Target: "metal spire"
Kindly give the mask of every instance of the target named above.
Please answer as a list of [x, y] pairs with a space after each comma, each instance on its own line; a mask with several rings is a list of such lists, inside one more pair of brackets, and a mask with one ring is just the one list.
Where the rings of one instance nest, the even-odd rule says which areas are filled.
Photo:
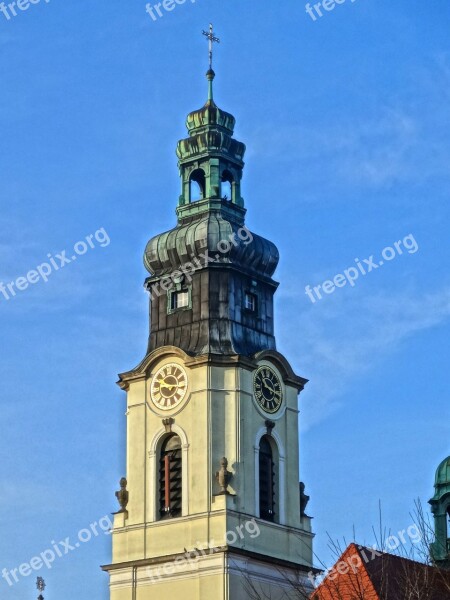
[[208, 82], [208, 102], [213, 105], [213, 82], [215, 74], [212, 68], [213, 54], [213, 43], [220, 43], [220, 39], [214, 35], [213, 26], [214, 25], [210, 24], [208, 32], [203, 30], [202, 34], [208, 39], [209, 43], [209, 69], [206, 75]]
[[209, 31], [202, 31], [202, 34], [208, 38], [209, 42], [209, 69], [212, 70], [213, 54], [213, 43], [220, 43], [220, 39], [219, 38], [215, 36], [212, 23], [209, 26]]

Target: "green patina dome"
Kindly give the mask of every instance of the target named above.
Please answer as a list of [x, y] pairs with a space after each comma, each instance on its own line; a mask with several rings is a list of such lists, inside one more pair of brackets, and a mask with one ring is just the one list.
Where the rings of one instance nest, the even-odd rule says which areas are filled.
[[445, 497], [450, 496], [450, 456], [441, 462], [436, 472], [435, 479], [435, 493], [433, 497], [430, 501], [432, 505], [439, 502]]
[[[147, 270], [154, 276], [162, 276], [178, 270], [184, 263], [205, 264], [205, 254], [214, 259], [215, 265], [229, 265], [246, 272], [268, 278], [272, 276], [278, 264], [279, 258], [279, 251], [272, 242], [239, 226], [236, 222], [230, 222], [217, 211], [208, 213], [201, 218], [158, 235], [151, 239], [146, 246], [144, 257], [144, 264]], [[227, 243], [232, 238], [235, 243]], [[205, 267], [209, 265], [206, 259]]]
[[[245, 229], [245, 210], [240, 192], [240, 181], [242, 173], [245, 144], [233, 138], [235, 119], [233, 115], [220, 109], [213, 100], [213, 89], [214, 71], [210, 68], [205, 75], [208, 81], [208, 100], [201, 109], [189, 113], [186, 121], [189, 137], [178, 142], [177, 153], [182, 181], [182, 193], [177, 211], [178, 226], [154, 237], [147, 244], [144, 255], [144, 266], [154, 278], [169, 274], [187, 262], [197, 264], [205, 262], [205, 253], [214, 259], [214, 266], [231, 266], [250, 275], [270, 279], [278, 265], [279, 257], [278, 249], [272, 242]], [[194, 200], [190, 196], [190, 184], [193, 178], [201, 188], [201, 198]], [[228, 181], [232, 197], [224, 196], [221, 188], [224, 181]], [[219, 249], [228, 245], [228, 249], [224, 252]], [[239, 232], [246, 232], [242, 239]], [[232, 238], [235, 243], [227, 243]]]
[[436, 486], [445, 485], [450, 485], [450, 455], [440, 464], [436, 472], [436, 476], [435, 483]]
[[219, 108], [215, 103], [213, 99], [212, 83], [215, 75], [213, 70], [209, 70], [206, 75], [209, 83], [208, 99], [203, 107], [188, 114], [186, 121], [186, 126], [189, 133], [189, 138], [180, 140], [177, 146], [177, 155], [179, 159], [183, 160], [206, 153], [218, 152], [242, 163], [246, 145], [232, 138], [236, 121], [233, 115]]
[[234, 116], [227, 112], [220, 109], [215, 103], [213, 99], [212, 84], [215, 74], [211, 68], [206, 74], [209, 84], [209, 90], [208, 99], [205, 105], [200, 109], [189, 113], [186, 120], [186, 126], [190, 134], [200, 133], [204, 128], [212, 126], [224, 129], [229, 135], [233, 135], [235, 123], [236, 122]]
[[431, 547], [431, 555], [436, 564], [445, 568], [450, 568], [450, 531], [447, 525], [447, 519], [450, 518], [450, 456], [441, 462], [437, 469], [435, 479], [435, 492], [433, 497], [429, 502], [434, 517], [435, 525], [435, 540]]

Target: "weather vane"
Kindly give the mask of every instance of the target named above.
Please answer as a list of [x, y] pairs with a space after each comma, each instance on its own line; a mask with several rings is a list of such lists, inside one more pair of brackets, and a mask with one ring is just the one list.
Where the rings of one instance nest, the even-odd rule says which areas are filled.
[[209, 29], [209, 31], [202, 31], [202, 34], [208, 38], [209, 42], [209, 68], [212, 69], [213, 51], [213, 43], [220, 43], [220, 39], [214, 35], [213, 26], [214, 25], [210, 24]]

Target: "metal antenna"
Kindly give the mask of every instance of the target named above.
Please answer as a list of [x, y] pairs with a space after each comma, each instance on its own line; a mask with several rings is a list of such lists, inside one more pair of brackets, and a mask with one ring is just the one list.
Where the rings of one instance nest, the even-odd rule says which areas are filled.
[[202, 34], [208, 38], [209, 42], [209, 67], [212, 71], [213, 53], [213, 43], [220, 43], [220, 39], [214, 35], [213, 26], [214, 25], [210, 24], [209, 29], [209, 31], [202, 31]]

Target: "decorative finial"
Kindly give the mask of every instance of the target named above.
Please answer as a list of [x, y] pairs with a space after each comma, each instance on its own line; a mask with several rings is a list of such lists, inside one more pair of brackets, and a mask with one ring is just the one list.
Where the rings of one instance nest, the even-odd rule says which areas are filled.
[[126, 488], [127, 488], [127, 479], [123, 476], [120, 481], [120, 487], [121, 489], [115, 493], [117, 499], [122, 509], [118, 512], [126, 512], [126, 510], [129, 498], [129, 493]]
[[310, 496], [306, 495], [305, 492], [305, 484], [302, 482], [299, 483], [300, 499], [300, 516], [303, 517], [307, 516], [305, 512], [306, 510], [307, 505], [310, 499]]
[[213, 50], [213, 43], [220, 43], [220, 39], [219, 38], [215, 36], [212, 23], [209, 26], [209, 31], [202, 31], [202, 34], [208, 38], [209, 42], [209, 69], [212, 70]]
[[228, 468], [228, 461], [226, 457], [223, 457], [220, 462], [220, 471], [216, 472], [216, 479], [222, 489], [218, 495], [232, 495], [228, 489], [229, 484], [232, 478], [232, 473], [228, 471], [227, 466]]
[[[46, 585], [44, 579], [41, 577], [37, 577], [36, 586], [38, 591], [43, 592], [45, 589]], [[44, 599], [41, 593], [38, 598], [38, 600], [44, 600]]]
[[220, 39], [214, 35], [213, 24], [210, 24], [208, 32], [203, 30], [202, 34], [208, 38], [209, 44], [209, 67], [208, 71], [206, 75], [208, 80], [208, 101], [212, 103], [213, 101], [213, 82], [215, 74], [212, 67], [213, 57], [213, 43], [220, 43]]

